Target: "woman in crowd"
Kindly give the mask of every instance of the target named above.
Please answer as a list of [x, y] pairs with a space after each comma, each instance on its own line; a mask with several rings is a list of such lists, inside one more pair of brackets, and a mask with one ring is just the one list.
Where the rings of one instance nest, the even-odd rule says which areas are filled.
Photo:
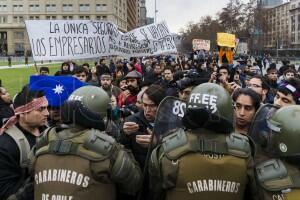
[[14, 115], [14, 112], [11, 105], [12, 105], [12, 101], [10, 97], [10, 95], [6, 90], [5, 88], [1, 87], [0, 88], [0, 127], [2, 127], [4, 121]]

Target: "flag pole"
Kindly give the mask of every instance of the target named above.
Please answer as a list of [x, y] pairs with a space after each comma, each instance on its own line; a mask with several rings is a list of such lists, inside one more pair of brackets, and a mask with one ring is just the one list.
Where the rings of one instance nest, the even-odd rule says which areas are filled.
[[39, 71], [35, 60], [34, 62], [34, 66], [36, 70], [36, 73], [39, 74]]

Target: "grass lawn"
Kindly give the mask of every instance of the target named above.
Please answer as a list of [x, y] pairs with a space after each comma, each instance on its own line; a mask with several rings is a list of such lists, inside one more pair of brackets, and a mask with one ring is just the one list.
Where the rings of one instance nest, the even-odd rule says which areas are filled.
[[[23, 62], [12, 61], [12, 65], [16, 65], [23, 64], [25, 65], [25, 63]], [[0, 66], [8, 66], [8, 62], [7, 61], [3, 62], [5, 61], [0, 61]]]
[[[2, 86], [5, 87], [12, 97], [18, 92], [21, 90], [24, 85], [28, 83], [30, 75], [33, 75], [37, 73], [35, 67], [31, 67], [29, 68], [20, 68], [4, 69], [0, 69], [0, 78], [2, 81]], [[50, 74], [52, 75], [60, 68], [60, 64], [53, 64], [49, 65], [46, 66], [48, 66], [50, 70]]]
[[[33, 75], [37, 73], [35, 67], [31, 67], [27, 68], [20, 68], [4, 69], [0, 69], [0, 78], [2, 81], [2, 86], [5, 87], [12, 97], [18, 92], [21, 91], [22, 87], [26, 84], [28, 83], [30, 75]], [[57, 71], [60, 69], [61, 63], [51, 63], [53, 64], [42, 65], [49, 67], [50, 71], [50, 75], [52, 75]], [[94, 66], [94, 61], [86, 61], [80, 60], [75, 62], [78, 65], [84, 64], [82, 63], [88, 62], [90, 66]], [[37, 64], [38, 68], [42, 66], [38, 64]]]

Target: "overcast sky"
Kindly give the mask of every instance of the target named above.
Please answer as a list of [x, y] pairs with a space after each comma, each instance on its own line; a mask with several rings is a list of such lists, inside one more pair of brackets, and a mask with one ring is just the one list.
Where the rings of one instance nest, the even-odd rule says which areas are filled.
[[[190, 21], [198, 22], [202, 16], [211, 15], [215, 16], [218, 11], [225, 7], [229, 0], [156, 0], [158, 13], [157, 14], [157, 22], [165, 20], [171, 32], [178, 33], [181, 27], [183, 27]], [[155, 0], [146, 0], [147, 14], [148, 17], [154, 17], [155, 9]]]

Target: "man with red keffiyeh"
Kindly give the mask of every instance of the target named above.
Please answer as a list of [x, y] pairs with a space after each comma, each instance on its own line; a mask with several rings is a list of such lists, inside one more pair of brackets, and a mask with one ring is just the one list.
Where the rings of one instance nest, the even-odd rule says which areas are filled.
[[0, 130], [0, 200], [6, 199], [29, 200], [33, 199], [33, 184], [30, 178], [29, 169], [29, 154], [36, 141], [36, 137], [38, 137], [45, 127], [49, 113], [47, 109], [48, 102], [42, 91], [30, 91], [26, 85], [19, 94], [15, 97], [14, 104], [14, 108], [15, 115], [6, 122]]

